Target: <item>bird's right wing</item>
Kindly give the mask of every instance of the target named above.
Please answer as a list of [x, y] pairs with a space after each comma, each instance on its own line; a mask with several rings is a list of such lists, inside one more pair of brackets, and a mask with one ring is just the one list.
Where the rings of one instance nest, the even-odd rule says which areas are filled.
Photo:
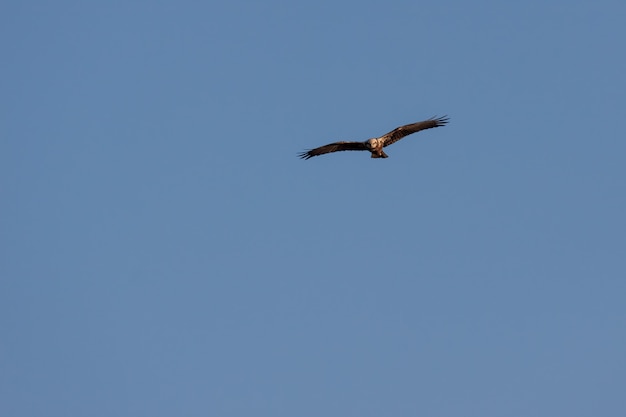
[[303, 159], [308, 159], [312, 157], [317, 156], [324, 154], [341, 151], [353, 151], [368, 150], [364, 142], [353, 142], [341, 141], [326, 145], [300, 153], [299, 157]]

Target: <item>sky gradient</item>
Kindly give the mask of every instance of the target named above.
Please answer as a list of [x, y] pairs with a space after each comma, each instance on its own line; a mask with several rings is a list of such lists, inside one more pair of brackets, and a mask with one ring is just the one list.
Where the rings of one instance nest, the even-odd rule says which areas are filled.
[[[0, 8], [0, 324], [0, 416], [217, 416], [221, 417], [368, 416], [624, 416], [626, 412], [626, 131], [623, 121], [626, 109], [626, 5], [623, 1], [475, 2], [356, 1], [268, 2], [124, 1], [3, 2]], [[372, 159], [364, 152], [335, 153], [303, 161], [298, 152], [339, 140], [363, 140], [435, 115], [451, 117], [448, 126], [419, 132], [385, 149], [388, 159]]]

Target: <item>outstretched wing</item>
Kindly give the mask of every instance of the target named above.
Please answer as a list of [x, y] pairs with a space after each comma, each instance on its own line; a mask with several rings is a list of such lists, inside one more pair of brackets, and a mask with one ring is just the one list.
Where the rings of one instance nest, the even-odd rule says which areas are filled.
[[361, 142], [353, 142], [341, 141], [326, 145], [300, 153], [299, 157], [303, 159], [308, 159], [312, 157], [324, 154], [341, 151], [358, 150], [367, 150], [365, 143]]
[[398, 141], [406, 136], [422, 130], [443, 126], [447, 123], [449, 119], [447, 116], [437, 118], [433, 118], [423, 121], [399, 127], [386, 134], [381, 137], [384, 141], [384, 146], [390, 145]]

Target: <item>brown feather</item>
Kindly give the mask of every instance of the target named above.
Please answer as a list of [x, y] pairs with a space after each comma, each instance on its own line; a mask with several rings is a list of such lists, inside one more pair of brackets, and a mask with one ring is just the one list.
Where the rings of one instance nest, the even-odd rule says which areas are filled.
[[427, 120], [406, 125], [397, 128], [386, 134], [380, 137], [384, 139], [384, 146], [390, 145], [409, 135], [425, 129], [433, 128], [443, 126], [449, 121], [448, 116], [444, 116], [439, 118], [432, 118]]
[[360, 150], [367, 150], [366, 145], [362, 142], [353, 142], [341, 141], [322, 146], [317, 148], [306, 151], [299, 154], [300, 158], [304, 159], [308, 159], [314, 156], [335, 152], [341, 151]]

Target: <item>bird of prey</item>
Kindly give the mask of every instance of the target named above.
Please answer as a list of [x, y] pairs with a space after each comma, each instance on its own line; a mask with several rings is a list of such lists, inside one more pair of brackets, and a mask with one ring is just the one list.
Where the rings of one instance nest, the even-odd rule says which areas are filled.
[[372, 138], [363, 142], [353, 141], [341, 141], [328, 144], [299, 154], [300, 158], [304, 159], [308, 159], [316, 156], [339, 151], [352, 151], [354, 150], [371, 152], [371, 158], [387, 158], [388, 156], [382, 149], [396, 142], [408, 135], [427, 129], [443, 126], [447, 123], [449, 119], [446, 115], [438, 118], [434, 117], [423, 121], [405, 125], [399, 127], [378, 138]]

